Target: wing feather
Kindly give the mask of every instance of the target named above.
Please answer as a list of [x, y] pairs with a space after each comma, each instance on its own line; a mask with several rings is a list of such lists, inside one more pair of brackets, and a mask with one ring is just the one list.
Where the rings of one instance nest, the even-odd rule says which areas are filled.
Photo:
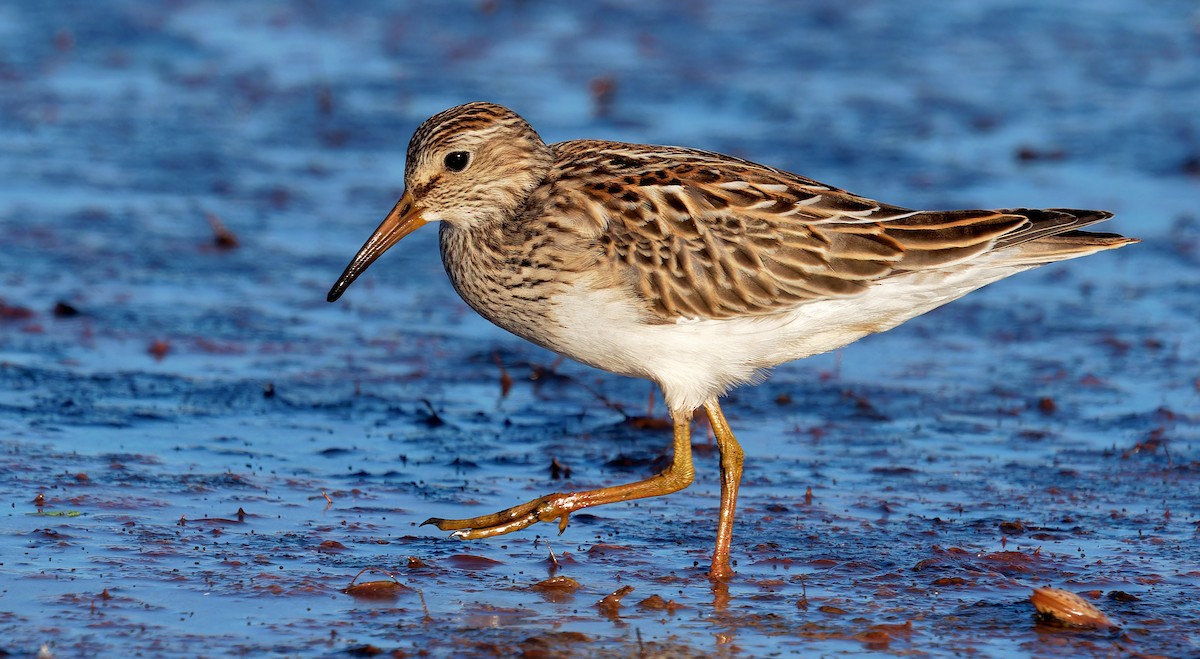
[[953, 266], [993, 250], [1053, 236], [1109, 217], [1097, 211], [1033, 210], [967, 211], [917, 211], [884, 204], [787, 172], [714, 153], [675, 147], [648, 147], [596, 141], [574, 141], [553, 145], [561, 165], [551, 197], [567, 198], [571, 202], [556, 204], [556, 213], [571, 208], [580, 230], [592, 235], [601, 251], [589, 267], [608, 268], [615, 279], [624, 281], [642, 298], [650, 321], [668, 323], [686, 319], [722, 319], [782, 313], [806, 302], [859, 295], [881, 279], [916, 270]]

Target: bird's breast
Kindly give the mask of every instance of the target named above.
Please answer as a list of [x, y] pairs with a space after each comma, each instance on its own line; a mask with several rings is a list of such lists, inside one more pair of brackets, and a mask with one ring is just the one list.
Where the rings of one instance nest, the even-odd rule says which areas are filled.
[[556, 322], [553, 311], [563, 293], [564, 273], [555, 269], [543, 259], [536, 258], [500, 232], [467, 232], [443, 227], [440, 237], [443, 264], [453, 286], [463, 300], [480, 315], [499, 327], [542, 346], [554, 349], [554, 338], [566, 330]]

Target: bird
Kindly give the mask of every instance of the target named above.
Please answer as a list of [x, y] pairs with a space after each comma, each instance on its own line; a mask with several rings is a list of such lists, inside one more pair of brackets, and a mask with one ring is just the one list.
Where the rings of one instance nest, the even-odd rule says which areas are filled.
[[721, 409], [720, 400], [733, 387], [758, 381], [773, 366], [835, 349], [896, 326], [988, 284], [1029, 269], [1139, 242], [1120, 235], [1079, 230], [1112, 217], [1108, 211], [1071, 209], [917, 210], [881, 203], [784, 170], [705, 150], [585, 139], [546, 144], [527, 121], [509, 108], [488, 102], [471, 102], [434, 114], [414, 132], [407, 149], [402, 196], [362, 246], [326, 296], [333, 303], [383, 253], [422, 225], [438, 222], [440, 256], [451, 283], [466, 304], [495, 325], [547, 349], [607, 372], [650, 380], [661, 389], [673, 424], [673, 459], [663, 471], [636, 482], [587, 490], [553, 493], [495, 513], [464, 519], [431, 518], [425, 522], [464, 540], [499, 536], [542, 522], [557, 523], [561, 535], [571, 513], [593, 506], [674, 493], [692, 484], [691, 421], [700, 408], [706, 413], [719, 450], [720, 504], [708, 578], [722, 584], [734, 575], [730, 548], [744, 453]]

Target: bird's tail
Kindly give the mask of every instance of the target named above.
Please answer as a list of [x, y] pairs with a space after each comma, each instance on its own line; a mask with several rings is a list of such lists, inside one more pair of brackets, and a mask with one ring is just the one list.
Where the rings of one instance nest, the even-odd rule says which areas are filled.
[[1104, 250], [1114, 249], [1139, 242], [1137, 238], [1131, 238], [1112, 233], [1086, 232], [1078, 229], [1109, 219], [1113, 215], [1105, 211], [1061, 209], [1005, 209], [997, 212], [1025, 217], [1031, 222], [1028, 226], [1004, 236], [997, 240], [994, 250], [1003, 250], [1011, 259], [1005, 259], [1006, 263], [1014, 265], [1038, 265], [1085, 256]]

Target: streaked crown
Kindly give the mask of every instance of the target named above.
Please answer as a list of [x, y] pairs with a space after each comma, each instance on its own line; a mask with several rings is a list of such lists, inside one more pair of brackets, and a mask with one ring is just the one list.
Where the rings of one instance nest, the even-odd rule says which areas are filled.
[[534, 130], [522, 117], [502, 106], [484, 102], [474, 102], [448, 109], [429, 118], [415, 132], [408, 147], [405, 177], [406, 187], [428, 221], [442, 220], [457, 227], [502, 219], [516, 213], [523, 205], [531, 190], [542, 181], [552, 164], [553, 154]]

